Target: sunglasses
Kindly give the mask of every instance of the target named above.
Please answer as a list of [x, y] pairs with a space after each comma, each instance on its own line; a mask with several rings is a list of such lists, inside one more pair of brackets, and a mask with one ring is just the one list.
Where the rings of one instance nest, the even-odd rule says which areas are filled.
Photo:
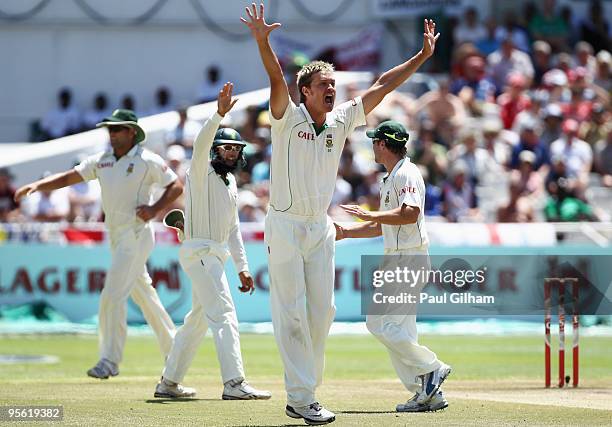
[[108, 126], [108, 129], [109, 133], [114, 133], [123, 131], [129, 129], [129, 127], [125, 126], [115, 125], [113, 126]]
[[224, 151], [232, 151], [239, 152], [241, 151], [243, 147], [239, 145], [227, 144], [223, 145], [220, 145], [219, 148], [220, 148]]
[[387, 137], [387, 138], [397, 142], [407, 142], [408, 138], [408, 137], [399, 133], [390, 134], [386, 133], [383, 133], [383, 135]]

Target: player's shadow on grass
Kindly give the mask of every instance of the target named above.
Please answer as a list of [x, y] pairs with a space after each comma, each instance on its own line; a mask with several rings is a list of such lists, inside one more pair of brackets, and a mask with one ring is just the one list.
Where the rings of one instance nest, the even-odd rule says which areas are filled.
[[218, 401], [221, 399], [215, 399], [211, 398], [207, 399], [201, 398], [159, 398], [155, 399], [149, 399], [145, 401], [145, 403], [164, 404], [172, 403], [177, 402], [177, 403], [186, 402], [210, 401]]
[[372, 410], [374, 411], [354, 410], [348, 410], [346, 411], [336, 411], [336, 413], [345, 414], [396, 414], [399, 412], [395, 411], [380, 411]]

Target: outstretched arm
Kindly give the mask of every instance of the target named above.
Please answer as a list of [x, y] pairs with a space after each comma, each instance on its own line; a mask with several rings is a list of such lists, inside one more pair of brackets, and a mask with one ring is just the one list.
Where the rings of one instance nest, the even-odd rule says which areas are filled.
[[348, 238], [365, 238], [376, 237], [382, 235], [382, 229], [381, 224], [373, 221], [369, 221], [348, 225], [341, 225], [337, 223], [333, 223], [336, 229], [336, 241]]
[[269, 36], [272, 31], [281, 26], [281, 23], [266, 24], [264, 16], [264, 7], [263, 3], [259, 5], [259, 11], [255, 3], [252, 3], [251, 7], [245, 7], [249, 20], [240, 18], [249, 28], [257, 44], [262, 61], [269, 78], [271, 88], [270, 103], [270, 109], [273, 117], [276, 119], [282, 118], [290, 101], [288, 88], [278, 59], [271, 46], [269, 40]]
[[365, 221], [369, 221], [381, 224], [392, 225], [401, 225], [417, 223], [417, 222], [420, 211], [419, 207], [403, 204], [400, 207], [386, 211], [369, 211], [364, 209], [357, 205], [340, 205], [340, 207], [350, 214], [355, 216], [360, 219]]
[[191, 169], [193, 171], [201, 170], [206, 171], [208, 164], [208, 155], [213, 143], [215, 134], [223, 117], [233, 108], [238, 99], [232, 99], [233, 91], [233, 83], [227, 82], [219, 92], [217, 100], [218, 107], [216, 113], [207, 120], [198, 134], [194, 142]]
[[422, 49], [414, 56], [407, 61], [382, 74], [376, 82], [366, 91], [362, 97], [364, 111], [366, 115], [374, 109], [383, 99], [386, 95], [397, 88], [415, 72], [433, 53], [435, 49], [435, 45], [440, 35], [435, 33], [435, 23], [431, 20], [426, 19], [424, 25], [424, 39]]
[[24, 197], [29, 195], [37, 191], [50, 191], [69, 186], [83, 181], [83, 177], [75, 170], [71, 170], [56, 174], [50, 176], [21, 187], [16, 191], [14, 197], [15, 201], [18, 201]]

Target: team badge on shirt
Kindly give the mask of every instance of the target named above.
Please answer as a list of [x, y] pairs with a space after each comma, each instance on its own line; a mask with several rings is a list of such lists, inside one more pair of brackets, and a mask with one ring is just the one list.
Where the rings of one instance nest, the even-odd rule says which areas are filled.
[[385, 198], [385, 204], [388, 204], [390, 201], [390, 193], [388, 190]]
[[326, 147], [328, 152], [331, 152], [333, 147], [333, 139], [332, 134], [327, 134], [326, 137]]
[[126, 176], [131, 174], [133, 172], [134, 168], [134, 163], [130, 163], [126, 171]]

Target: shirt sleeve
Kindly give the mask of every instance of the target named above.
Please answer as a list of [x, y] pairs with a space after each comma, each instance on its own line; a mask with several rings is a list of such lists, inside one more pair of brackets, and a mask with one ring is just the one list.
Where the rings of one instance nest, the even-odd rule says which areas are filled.
[[230, 231], [228, 241], [228, 246], [235, 266], [238, 273], [249, 270], [246, 254], [240, 230], [238, 213], [236, 207], [235, 220], [234, 225]]
[[174, 171], [169, 167], [167, 166], [165, 162], [159, 155], [152, 153], [147, 162], [149, 166], [149, 170], [152, 178], [152, 181], [162, 187], [166, 187], [172, 183], [178, 178]]
[[336, 111], [338, 118], [344, 122], [347, 134], [349, 134], [357, 127], [365, 125], [366, 123], [365, 113], [361, 96], [359, 96], [344, 103], [337, 107]]
[[417, 207], [421, 210], [421, 201], [424, 195], [420, 194], [420, 187], [418, 181], [419, 181], [417, 176], [409, 171], [398, 171], [398, 172], [394, 179], [394, 186], [399, 202], [399, 206], [404, 205]]
[[193, 144], [193, 148], [192, 159], [190, 169], [192, 172], [199, 173], [203, 172], [206, 173], [208, 169], [209, 154], [213, 143], [215, 134], [218, 128], [222, 118], [216, 111], [204, 124], [200, 130]]
[[88, 157], [75, 167], [74, 168], [79, 175], [86, 181], [97, 179], [97, 173], [96, 175], [97, 165], [98, 161], [100, 157], [99, 155], [94, 155]]
[[272, 114], [270, 107], [268, 110], [269, 118], [272, 130], [275, 132], [283, 132], [290, 122], [290, 117], [292, 117], [299, 108], [290, 100], [285, 111], [283, 115], [280, 119], [275, 119]]

